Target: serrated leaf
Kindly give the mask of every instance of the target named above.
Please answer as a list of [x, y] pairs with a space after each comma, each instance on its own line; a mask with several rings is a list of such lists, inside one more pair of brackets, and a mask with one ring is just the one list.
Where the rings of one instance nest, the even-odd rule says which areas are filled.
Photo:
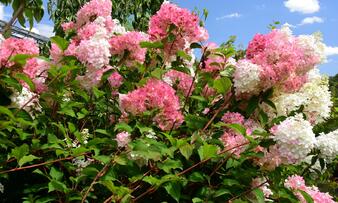
[[212, 145], [207, 144], [202, 146], [198, 149], [198, 153], [201, 161], [204, 160], [211, 158], [213, 158], [217, 156], [218, 147], [213, 145]]
[[41, 159], [40, 158], [33, 155], [27, 155], [29, 156], [24, 156], [20, 159], [18, 163], [21, 168], [24, 164], [25, 164], [37, 159]]
[[234, 123], [230, 124], [225, 124], [226, 126], [230, 128], [243, 135], [246, 135], [246, 128], [240, 124]]
[[63, 173], [56, 168], [54, 167], [52, 167], [49, 174], [52, 178], [52, 179], [60, 181], [62, 179], [63, 175]]
[[314, 203], [313, 199], [312, 198], [309, 194], [304, 191], [300, 190], [298, 190], [302, 195], [303, 196], [307, 203]]
[[65, 50], [66, 50], [69, 44], [69, 42], [63, 38], [59, 36], [55, 36], [50, 38], [51, 40], [51, 42], [55, 43], [60, 49], [64, 51]]
[[1, 106], [0, 107], [0, 114], [4, 114], [8, 116], [13, 119], [15, 119], [14, 115], [13, 114], [8, 108]]
[[24, 156], [29, 153], [29, 146], [26, 144], [24, 144], [19, 147], [17, 147], [11, 150], [11, 155], [17, 159], [18, 161]]
[[226, 77], [222, 77], [222, 78], [215, 80], [213, 84], [213, 88], [216, 89], [217, 92], [221, 94], [223, 94], [227, 93], [230, 89], [232, 85], [231, 81], [230, 79]]
[[171, 182], [167, 183], [164, 187], [168, 193], [172, 198], [176, 200], [176, 202], [179, 202], [179, 198], [180, 200], [182, 185], [177, 182]]
[[171, 173], [172, 169], [182, 169], [183, 166], [180, 160], [177, 160], [167, 159], [162, 163], [158, 163], [157, 166], [161, 169], [167, 173]]
[[179, 149], [180, 152], [188, 161], [193, 152], [194, 147], [192, 145], [188, 144], [181, 146]]

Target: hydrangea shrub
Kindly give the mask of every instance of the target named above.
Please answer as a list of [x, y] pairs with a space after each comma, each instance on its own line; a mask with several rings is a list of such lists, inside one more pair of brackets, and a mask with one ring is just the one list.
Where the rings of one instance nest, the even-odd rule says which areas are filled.
[[[56, 36], [51, 38], [49, 55], [41, 56], [37, 45], [33, 40], [8, 38], [0, 41], [0, 91], [1, 95], [0, 118], [0, 198], [7, 202], [19, 201], [26, 202], [251, 202], [304, 202], [327, 203], [335, 202], [334, 190], [337, 186], [333, 174], [337, 172], [338, 131], [317, 134], [313, 133], [313, 127], [329, 118], [333, 105], [327, 77], [320, 75], [317, 66], [325, 60], [323, 45], [319, 34], [294, 36], [288, 26], [273, 30], [266, 34], [258, 34], [253, 37], [246, 50], [236, 50], [231, 39], [219, 46], [208, 41], [208, 33], [196, 14], [165, 1], [158, 12], [150, 19], [148, 32], [128, 31], [115, 19], [111, 18], [112, 8], [110, 0], [92, 0], [85, 4], [78, 12], [76, 21], [62, 24], [66, 38]], [[201, 57], [196, 59], [194, 50], [199, 50]]]

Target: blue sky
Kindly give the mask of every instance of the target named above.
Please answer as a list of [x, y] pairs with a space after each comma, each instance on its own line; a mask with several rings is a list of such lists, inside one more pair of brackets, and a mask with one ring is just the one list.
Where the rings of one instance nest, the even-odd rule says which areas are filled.
[[[328, 62], [320, 66], [321, 72], [330, 75], [334, 75], [338, 73], [338, 0], [171, 0], [180, 6], [193, 10], [195, 7], [202, 11], [204, 7], [209, 11], [209, 15], [206, 24], [210, 37], [210, 41], [215, 42], [219, 44], [225, 41], [232, 35], [237, 35], [236, 45], [246, 49], [248, 43], [256, 33], [265, 33], [269, 32], [268, 25], [274, 21], [278, 21], [282, 24], [286, 23], [290, 24], [295, 35], [304, 34], [310, 34], [319, 30], [323, 34], [324, 42], [327, 46]], [[46, 14], [41, 23], [35, 25], [34, 31], [46, 36], [52, 35], [52, 25], [46, 10]], [[9, 20], [12, 10], [7, 7], [0, 6], [0, 19]]]

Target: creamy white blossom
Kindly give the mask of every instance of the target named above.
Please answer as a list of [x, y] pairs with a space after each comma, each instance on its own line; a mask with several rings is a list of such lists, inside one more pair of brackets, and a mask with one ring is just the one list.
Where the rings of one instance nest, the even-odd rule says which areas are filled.
[[4, 187], [2, 183], [0, 183], [0, 192], [3, 193], [4, 193]]
[[125, 26], [124, 28], [120, 23], [119, 20], [115, 19], [113, 19], [114, 24], [115, 24], [113, 29], [113, 33], [116, 34], [125, 34], [126, 32]]
[[311, 35], [299, 35], [297, 38], [299, 44], [305, 48], [305, 54], [313, 55], [314, 52], [321, 60], [321, 62], [326, 62], [327, 59], [326, 58], [325, 50], [326, 46], [322, 41], [322, 37], [321, 33], [317, 32]]
[[260, 83], [260, 69], [261, 69], [259, 65], [254, 64], [247, 60], [240, 60], [236, 65], [236, 69], [234, 75], [234, 86], [236, 91], [236, 95], [239, 95], [247, 93], [250, 94], [258, 94], [260, 91], [259, 85]]
[[313, 133], [311, 124], [307, 121], [302, 118], [302, 114], [298, 114], [288, 118], [282, 122], [278, 125], [273, 127], [271, 131], [274, 136], [272, 137], [278, 147], [279, 151], [281, 157], [286, 158], [289, 164], [297, 164], [301, 162], [308, 154], [314, 148], [316, 141], [315, 134]]
[[276, 105], [276, 110], [273, 109], [265, 104], [264, 103], [262, 107], [267, 113], [271, 119], [277, 116], [286, 116], [293, 111], [298, 110], [303, 104], [303, 112], [307, 117], [308, 120], [313, 124], [317, 124], [324, 121], [325, 119], [330, 117], [331, 108], [333, 104], [331, 100], [331, 93], [329, 89], [328, 82], [328, 78], [320, 75], [318, 69], [314, 69], [308, 73], [308, 82], [304, 84], [302, 88], [298, 92], [292, 93], [281, 93], [278, 91], [270, 100]]
[[324, 158], [329, 162], [336, 158], [338, 154], [338, 130], [336, 130], [327, 134], [321, 133], [320, 136], [317, 137], [316, 148], [318, 148], [320, 150], [321, 154], [320, 154], [322, 158]]
[[21, 93], [20, 93], [16, 91], [12, 94], [10, 98], [12, 102], [10, 106], [18, 108], [22, 108], [31, 114], [33, 110], [41, 111], [41, 107], [39, 103], [39, 95], [31, 91], [27, 88], [23, 86]]

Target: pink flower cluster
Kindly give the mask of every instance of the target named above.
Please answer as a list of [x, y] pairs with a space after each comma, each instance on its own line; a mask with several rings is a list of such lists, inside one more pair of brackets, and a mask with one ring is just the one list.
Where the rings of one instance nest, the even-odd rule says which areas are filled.
[[301, 203], [305, 203], [307, 202], [301, 193], [298, 191], [296, 190], [301, 190], [305, 192], [311, 196], [314, 202], [315, 203], [336, 203], [328, 193], [323, 193], [319, 191], [317, 187], [314, 186], [310, 187], [306, 186], [305, 182], [302, 176], [294, 175], [289, 177], [288, 177], [284, 184], [284, 186], [290, 189], [295, 190], [294, 192], [296, 196], [297, 196]]
[[[245, 151], [246, 147], [245, 143], [249, 141], [242, 135], [227, 127], [223, 135], [223, 136], [220, 137], [220, 139], [223, 143], [225, 147], [225, 150], [232, 149], [230, 152], [239, 157], [241, 153]], [[252, 130], [254, 129], [256, 125], [251, 119], [247, 119], [247, 121], [240, 113], [230, 112], [226, 112], [222, 118], [222, 122], [229, 124], [240, 124], [247, 128], [247, 134], [251, 134]]]
[[[189, 75], [185, 73], [178, 71], [174, 70], [170, 70], [163, 76], [163, 80], [173, 87], [175, 88], [176, 87], [179, 92], [180, 92], [185, 96], [191, 95], [194, 89], [194, 84], [192, 84], [193, 80], [193, 78]], [[191, 85], [193, 85], [191, 89], [191, 91], [190, 89]], [[190, 90], [190, 93], [189, 91]]]
[[45, 81], [48, 76], [47, 70], [48, 70], [50, 66], [48, 62], [41, 59], [33, 58], [28, 60], [27, 61], [27, 62], [23, 68], [23, 72], [33, 81], [36, 87], [36, 92], [40, 93], [46, 90], [47, 88], [46, 84], [45, 86]]
[[198, 16], [192, 13], [186, 9], [180, 8], [174, 4], [164, 2], [161, 7], [159, 11], [150, 19], [149, 28], [148, 32], [151, 40], [157, 41], [166, 39], [168, 36], [168, 30], [172, 24], [176, 27], [172, 32], [176, 37], [174, 41], [165, 44], [165, 52], [168, 57], [175, 55], [178, 50], [183, 50], [186, 48], [186, 44], [190, 44], [194, 42], [198, 42], [202, 41], [207, 40], [208, 36], [207, 32], [204, 28], [199, 26], [199, 20]]
[[[79, 10], [77, 14], [76, 27], [78, 28], [82, 26], [88, 22], [94, 17], [95, 18], [100, 16], [103, 17], [107, 17], [111, 16], [112, 8], [112, 4], [111, 0], [92, 0], [88, 2]], [[66, 27], [72, 27], [70, 26], [63, 26]]]
[[14, 62], [9, 61], [10, 58], [18, 54], [37, 55], [39, 54], [39, 48], [33, 39], [28, 39], [8, 38], [3, 41], [0, 45], [0, 66], [3, 67], [9, 67], [14, 65]]
[[306, 81], [306, 74], [309, 70], [313, 69], [316, 64], [320, 63], [321, 59], [315, 52], [310, 53], [298, 42], [298, 38], [284, 31], [276, 29], [267, 34], [257, 34], [249, 44], [246, 54], [246, 58], [250, 60], [251, 62], [260, 66], [261, 67], [260, 74], [260, 86], [265, 90], [276, 85], [281, 86], [285, 92], [290, 92], [299, 90]]
[[130, 66], [135, 64], [135, 62], [143, 63], [144, 62], [147, 49], [143, 48], [140, 47], [140, 42], [144, 41], [148, 41], [148, 37], [145, 33], [132, 31], [134, 32], [128, 32], [122, 35], [113, 36], [109, 41], [111, 46], [110, 50], [111, 54], [120, 56], [121, 59], [124, 55], [124, 54], [128, 54], [126, 59], [125, 60], [127, 65]]
[[130, 134], [127, 132], [120, 132], [122, 133], [118, 133], [116, 136], [116, 140], [118, 144], [118, 147], [125, 147], [130, 141]]
[[145, 86], [137, 89], [127, 94], [120, 97], [120, 101], [121, 107], [124, 111], [132, 115], [137, 116], [141, 116], [143, 112], [148, 111], [156, 110], [158, 111], [154, 117], [153, 116], [153, 121], [163, 130], [170, 130], [174, 125], [174, 129], [178, 127], [182, 124], [183, 120], [183, 116], [180, 110], [180, 106], [179, 99], [176, 95], [174, 89], [164, 82], [156, 79], [150, 79]]
[[58, 63], [62, 60], [63, 54], [63, 52], [55, 43], [51, 43], [51, 49], [49, 50], [50, 54], [50, 56], [52, 60], [54, 63]]

